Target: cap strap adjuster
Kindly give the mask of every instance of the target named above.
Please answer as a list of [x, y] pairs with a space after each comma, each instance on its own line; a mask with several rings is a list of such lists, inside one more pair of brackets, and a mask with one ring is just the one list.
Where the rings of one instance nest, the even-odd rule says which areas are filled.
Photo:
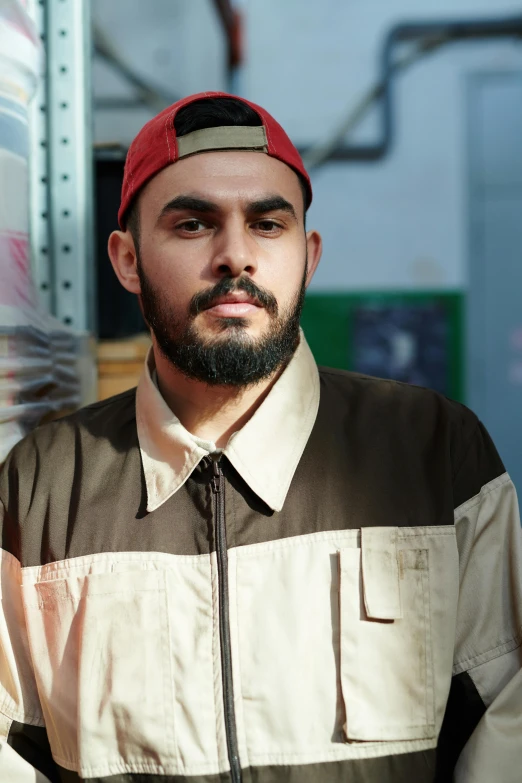
[[178, 159], [201, 152], [210, 151], [240, 149], [244, 150], [268, 152], [268, 146], [265, 128], [261, 126], [222, 126], [197, 130], [178, 138]]

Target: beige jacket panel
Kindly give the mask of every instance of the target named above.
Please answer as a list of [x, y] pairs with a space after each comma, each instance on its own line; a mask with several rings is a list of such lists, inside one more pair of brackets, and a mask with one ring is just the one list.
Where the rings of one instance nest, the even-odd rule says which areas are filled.
[[505, 474], [484, 487], [480, 494], [456, 510], [455, 516], [460, 558], [460, 590], [454, 672], [468, 672], [488, 709], [477, 726], [461, 755], [456, 770], [455, 780], [459, 783], [490, 783], [494, 780], [504, 783], [519, 783], [522, 775], [522, 536], [516, 492], [509, 476]]

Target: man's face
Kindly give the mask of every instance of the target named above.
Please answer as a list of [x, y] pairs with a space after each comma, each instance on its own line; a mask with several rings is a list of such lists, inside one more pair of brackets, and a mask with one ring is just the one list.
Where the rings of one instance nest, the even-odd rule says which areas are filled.
[[297, 176], [288, 166], [264, 154], [244, 151], [204, 153], [187, 158], [163, 170], [144, 189], [139, 200], [140, 234], [138, 265], [141, 298], [145, 317], [160, 349], [169, 361], [188, 376], [212, 384], [246, 386], [268, 377], [290, 358], [297, 344], [299, 321], [307, 275], [303, 196]]

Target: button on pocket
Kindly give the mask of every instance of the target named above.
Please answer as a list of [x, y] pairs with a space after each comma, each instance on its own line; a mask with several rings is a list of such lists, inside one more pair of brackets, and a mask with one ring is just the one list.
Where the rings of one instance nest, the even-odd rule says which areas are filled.
[[361, 530], [361, 549], [349, 548], [340, 550], [340, 644], [341, 686], [346, 712], [345, 734], [349, 741], [378, 741], [424, 739], [435, 737], [434, 701], [429, 596], [429, 553], [427, 549], [397, 549], [397, 528], [370, 528]]

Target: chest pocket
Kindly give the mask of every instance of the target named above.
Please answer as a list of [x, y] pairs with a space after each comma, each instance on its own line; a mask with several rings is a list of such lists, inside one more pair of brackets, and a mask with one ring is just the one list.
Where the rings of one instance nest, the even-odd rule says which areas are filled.
[[429, 549], [397, 547], [398, 528], [367, 528], [361, 530], [361, 549], [346, 548], [340, 549], [340, 666], [342, 694], [346, 713], [345, 734], [349, 741], [377, 741], [427, 739], [436, 736], [430, 606], [429, 567]]
[[110, 773], [111, 765], [131, 761], [138, 763], [148, 754], [147, 762], [155, 761], [173, 742], [170, 709], [173, 699], [171, 679], [169, 675], [169, 648], [167, 610], [164, 571], [139, 570], [128, 573], [105, 573], [45, 581], [25, 587], [29, 638], [51, 745], [56, 760], [68, 769], [82, 770], [86, 777]]

